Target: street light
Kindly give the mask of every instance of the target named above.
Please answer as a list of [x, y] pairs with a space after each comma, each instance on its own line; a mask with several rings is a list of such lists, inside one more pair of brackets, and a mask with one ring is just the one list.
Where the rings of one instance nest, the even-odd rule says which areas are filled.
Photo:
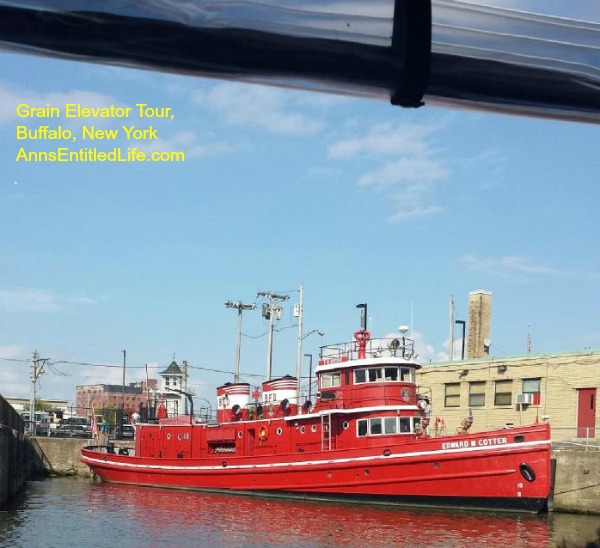
[[309, 376], [308, 401], [312, 400], [311, 399], [312, 393], [312, 369], [313, 355], [311, 354], [304, 354], [304, 356], [309, 358]]
[[225, 302], [225, 306], [229, 308], [234, 308], [238, 310], [238, 330], [237, 334], [236, 355], [236, 364], [235, 369], [234, 382], [239, 382], [240, 365], [241, 345], [242, 321], [242, 314], [243, 310], [252, 310], [256, 308], [256, 304], [245, 304], [238, 301], [229, 301], [229, 300]]
[[462, 325], [462, 337], [461, 356], [461, 360], [464, 360], [465, 352], [465, 328], [466, 322], [463, 320], [457, 320], [456, 319], [455, 324]]
[[[302, 337], [302, 340], [306, 339], [308, 336], [314, 333], [318, 333], [319, 336], [324, 336], [325, 334], [324, 332], [320, 330], [314, 329], [309, 332]], [[305, 354], [303, 355], [308, 356], [308, 354]]]
[[[309, 365], [309, 392], [308, 399], [311, 400], [311, 393], [312, 371], [312, 358], [313, 360], [312, 354], [304, 354], [304, 356], [310, 358]], [[301, 337], [300, 341], [302, 341], [312, 334], [316, 333], [321, 337], [326, 334], [322, 331], [317, 329], [313, 329]], [[298, 369], [298, 387], [297, 394], [298, 406], [300, 406], [300, 380], [301, 382], [300, 373], [300, 369]]]

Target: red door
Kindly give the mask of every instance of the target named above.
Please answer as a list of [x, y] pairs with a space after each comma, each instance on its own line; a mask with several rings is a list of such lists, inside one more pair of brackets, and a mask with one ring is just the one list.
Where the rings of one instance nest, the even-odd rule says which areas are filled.
[[595, 432], [596, 400], [596, 388], [591, 388], [589, 389], [578, 389], [577, 431], [577, 437], [588, 438], [595, 438]]

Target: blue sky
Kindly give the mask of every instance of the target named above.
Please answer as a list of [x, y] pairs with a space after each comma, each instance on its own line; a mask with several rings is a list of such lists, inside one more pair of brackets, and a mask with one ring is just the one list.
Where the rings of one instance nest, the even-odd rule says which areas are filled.
[[[493, 292], [492, 357], [524, 355], [529, 323], [534, 353], [554, 353], [600, 347], [598, 210], [600, 161], [597, 126], [429, 107], [408, 111], [379, 102], [6, 53], [0, 53], [0, 158], [3, 166], [0, 190], [0, 391], [5, 396], [28, 396], [29, 354], [35, 350], [52, 360], [38, 386], [38, 397], [74, 400], [76, 384], [121, 382], [122, 349], [127, 349], [127, 382], [142, 379], [146, 363], [152, 377], [175, 357], [191, 364], [191, 385], [199, 395], [213, 400], [214, 388], [230, 379], [234, 367], [237, 314], [223, 305], [227, 299], [255, 302], [257, 290], [290, 292], [274, 345], [274, 375], [295, 373], [296, 335], [291, 309], [302, 283], [305, 293], [305, 333], [317, 328], [327, 335], [306, 337], [303, 352], [317, 354], [319, 345], [349, 340], [360, 319], [355, 304], [367, 302], [374, 336], [384, 336], [411, 322], [421, 361], [443, 361], [448, 356], [448, 299], [454, 294], [457, 318], [466, 319], [468, 292], [479, 289]], [[72, 101], [90, 107], [143, 103], [173, 108], [174, 120], [153, 122], [160, 139], [136, 144], [145, 149], [185, 151], [184, 163], [92, 164], [15, 162], [20, 145], [38, 151], [53, 144], [16, 142], [16, 125], [60, 125], [79, 133], [83, 120], [18, 120], [15, 110], [18, 103], [61, 106]], [[266, 371], [267, 326], [258, 311], [245, 313], [241, 370], [244, 379], [257, 384]], [[120, 128], [121, 120], [96, 122], [97, 128]], [[79, 364], [110, 364], [115, 368]]]

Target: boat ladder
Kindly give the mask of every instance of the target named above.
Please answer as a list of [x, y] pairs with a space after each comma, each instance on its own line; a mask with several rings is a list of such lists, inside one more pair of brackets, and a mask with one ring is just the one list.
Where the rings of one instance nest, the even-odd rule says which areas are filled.
[[321, 450], [332, 450], [332, 424], [331, 415], [329, 412], [327, 415], [321, 414]]

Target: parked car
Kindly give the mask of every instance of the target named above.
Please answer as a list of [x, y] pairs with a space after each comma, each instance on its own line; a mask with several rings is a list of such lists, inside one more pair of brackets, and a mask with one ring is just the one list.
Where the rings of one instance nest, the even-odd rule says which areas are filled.
[[57, 427], [51, 431], [51, 435], [59, 437], [73, 437], [90, 438], [92, 434], [92, 430], [86, 417], [69, 417], [69, 418], [63, 419]]

